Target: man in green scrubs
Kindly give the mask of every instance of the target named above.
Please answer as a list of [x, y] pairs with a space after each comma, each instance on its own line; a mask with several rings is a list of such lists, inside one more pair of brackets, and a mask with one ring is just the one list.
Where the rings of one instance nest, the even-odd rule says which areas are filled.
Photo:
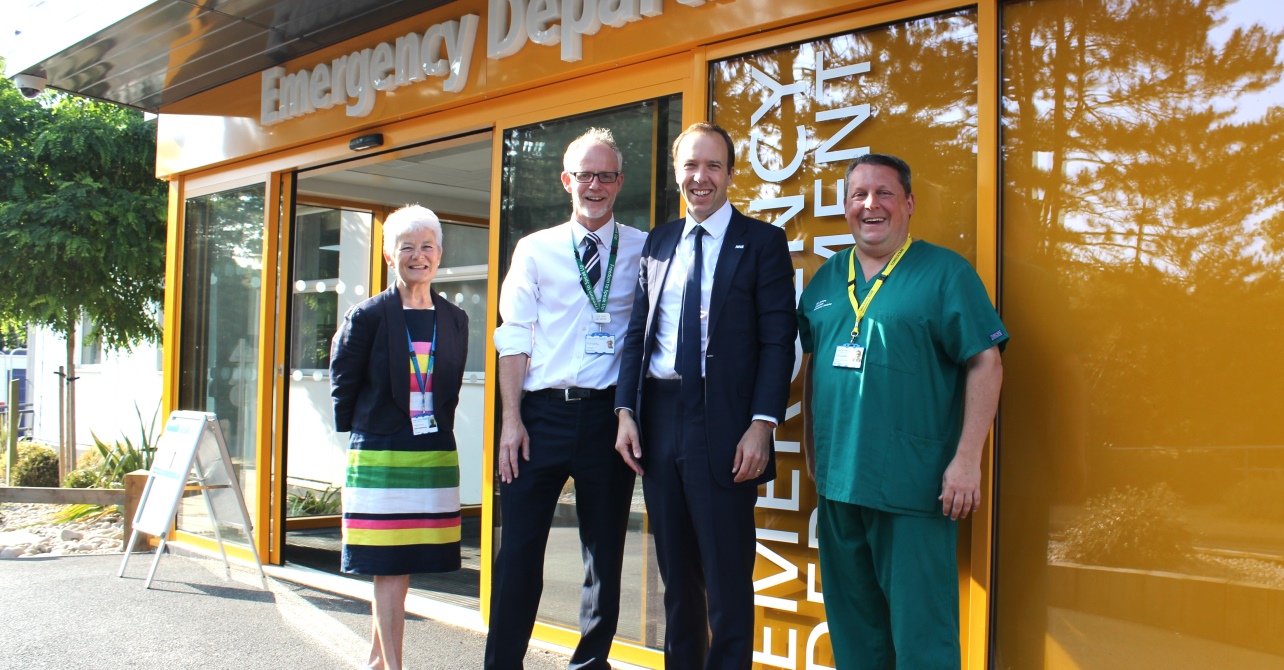
[[855, 159], [848, 168], [845, 215], [855, 239], [854, 248], [834, 255], [819, 268], [801, 296], [798, 314], [803, 351], [809, 354], [804, 383], [804, 452], [819, 495], [818, 536], [826, 614], [837, 668], [930, 670], [961, 667], [956, 549], [957, 520], [979, 509], [982, 447], [996, 412], [1002, 377], [1000, 350], [1009, 337], [974, 269], [957, 253], [911, 237], [908, 224], [914, 208], [909, 165], [894, 156], [870, 154]]

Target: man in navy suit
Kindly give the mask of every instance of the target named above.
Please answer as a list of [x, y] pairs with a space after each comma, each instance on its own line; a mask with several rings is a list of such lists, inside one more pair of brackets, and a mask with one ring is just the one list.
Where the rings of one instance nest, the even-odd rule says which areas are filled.
[[696, 123], [678, 136], [673, 148], [676, 179], [687, 205], [687, 217], [654, 228], [644, 247], [632, 315], [622, 351], [616, 401], [620, 424], [615, 448], [642, 480], [665, 593], [666, 626], [665, 665], [668, 669], [722, 668], [749, 669], [752, 658], [754, 613], [752, 575], [755, 558], [755, 508], [758, 486], [775, 478], [773, 431], [785, 415], [794, 360], [796, 321], [792, 264], [783, 230], [745, 216], [730, 205], [726, 194], [734, 173], [734, 144], [724, 129], [712, 124]]

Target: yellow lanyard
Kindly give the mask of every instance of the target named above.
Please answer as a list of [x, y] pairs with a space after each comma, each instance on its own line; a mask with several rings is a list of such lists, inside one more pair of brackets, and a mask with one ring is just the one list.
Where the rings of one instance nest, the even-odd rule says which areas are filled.
[[891, 274], [912, 243], [912, 236], [907, 235], [907, 239], [876, 279], [863, 301], [858, 302], [856, 296], [856, 286], [857, 280], [855, 259], [856, 255], [856, 248], [852, 247], [849, 259], [849, 274], [848, 291], [850, 301], [855, 311], [856, 317], [851, 336], [851, 343], [855, 343], [859, 333], [860, 323], [873, 299], [881, 287], [883, 283]]

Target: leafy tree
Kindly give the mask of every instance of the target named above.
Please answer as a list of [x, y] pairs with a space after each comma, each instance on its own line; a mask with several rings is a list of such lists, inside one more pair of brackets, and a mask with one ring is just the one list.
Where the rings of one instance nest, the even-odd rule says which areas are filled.
[[[48, 326], [66, 339], [67, 377], [75, 377], [74, 356], [77, 326], [83, 315], [95, 323], [93, 335], [109, 348], [129, 348], [144, 341], [157, 341], [160, 331], [155, 312], [163, 294], [166, 189], [164, 182], [155, 178], [155, 128], [138, 111], [76, 97], [50, 93], [35, 101], [24, 100], [9, 80], [0, 77], [0, 288], [0, 323]], [[69, 395], [68, 416], [74, 417], [74, 384]], [[69, 439], [74, 443], [74, 421], [69, 421]]]

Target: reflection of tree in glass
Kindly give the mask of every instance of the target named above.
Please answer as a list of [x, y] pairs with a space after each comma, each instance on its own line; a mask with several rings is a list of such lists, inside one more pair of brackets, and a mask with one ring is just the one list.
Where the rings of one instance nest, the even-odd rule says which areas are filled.
[[[1240, 223], [1280, 206], [1261, 185], [1263, 176], [1275, 181], [1280, 153], [1279, 119], [1235, 120], [1234, 97], [1262, 90], [1279, 81], [1279, 35], [1258, 26], [1237, 30], [1220, 46], [1210, 36], [1221, 10], [1234, 1], [1141, 3], [1118, 0], [1088, 0], [1040, 5], [1036, 13], [1021, 6], [1009, 9], [1003, 47], [1006, 81], [1004, 96], [1007, 167], [1015, 194], [1039, 202], [1039, 219], [1050, 248], [1085, 262], [1149, 265], [1182, 279], [1203, 270], [1205, 257], [1228, 245], [1247, 246], [1264, 238], [1266, 229], [1238, 230]], [[1259, 274], [1263, 271], [1234, 260], [1235, 273]]]
[[259, 303], [265, 211], [265, 189], [263, 183], [191, 199], [186, 202], [183, 271], [183, 302], [180, 353], [180, 408], [219, 413], [232, 457], [240, 464], [253, 450], [253, 441], [244, 435], [255, 411]]
[[[1030, 250], [1016, 252], [1037, 263], [1057, 264], [1088, 345], [1083, 347], [1097, 411], [1091, 443], [1130, 445], [1247, 445], [1277, 438], [1280, 425], [1253, 418], [1278, 415], [1273, 406], [1284, 391], [1277, 371], [1284, 362], [1277, 345], [1284, 337], [1279, 320], [1259, 317], [1284, 307], [1280, 270], [1284, 260], [1284, 206], [1277, 187], [1284, 154], [1283, 114], [1277, 106], [1257, 117], [1239, 101], [1281, 82], [1280, 45], [1284, 35], [1257, 25], [1230, 30], [1223, 42], [1213, 36], [1232, 1], [1147, 3], [1116, 0], [1009, 4], [1004, 11], [1004, 212], [1026, 212], [1019, 220], [1007, 216], [1006, 225], [1029, 226]], [[1202, 389], [1176, 398], [1170, 389]], [[1241, 388], [1257, 389], [1246, 398]]]
[[[976, 11], [965, 10], [777, 49], [714, 64], [714, 121], [726, 127], [738, 144], [737, 178], [729, 196], [741, 208], [752, 200], [804, 193], [809, 205], [794, 220], [811, 221], [816, 179], [822, 180], [821, 204], [838, 204], [841, 194], [833, 186], [842, 180], [849, 158], [819, 164], [815, 152], [808, 155], [794, 175], [779, 185], [757, 179], [750, 164], [750, 135], [753, 130], [764, 136], [758, 148], [760, 162], [770, 170], [790, 164], [798, 150], [796, 125], [807, 128], [806, 151], [813, 151], [831, 137], [841, 136], [852, 115], [818, 122], [817, 113], [868, 104], [870, 116], [831, 148], [836, 151], [864, 147], [873, 152], [895, 154], [907, 160], [914, 170], [914, 188], [919, 202], [913, 225], [915, 235], [952, 248], [971, 258], [976, 254], [973, 236], [976, 206]], [[751, 118], [772, 92], [754, 80], [751, 67], [783, 85], [805, 82], [804, 92], [784, 98], [782, 103], [751, 126]], [[815, 87], [818, 58], [826, 71], [868, 62], [869, 72], [826, 80], [822, 97]], [[846, 233], [846, 223], [835, 215], [820, 234]], [[767, 220], [781, 212], [766, 212]]]
[[677, 216], [677, 196], [673, 193], [671, 161], [666, 161], [673, 126], [681, 117], [681, 107], [674, 96], [513, 129], [504, 133], [501, 206], [503, 226], [500, 255], [504, 272], [517, 240], [531, 232], [564, 223], [570, 215], [571, 201], [559, 182], [565, 151], [570, 142], [591, 127], [609, 128], [624, 157], [625, 180], [614, 207], [615, 218], [621, 223], [645, 230]]
[[324, 369], [329, 367], [330, 344], [338, 325], [338, 294], [333, 292], [323, 293], [303, 293], [294, 295], [296, 313], [294, 328], [296, 329], [293, 368]]

